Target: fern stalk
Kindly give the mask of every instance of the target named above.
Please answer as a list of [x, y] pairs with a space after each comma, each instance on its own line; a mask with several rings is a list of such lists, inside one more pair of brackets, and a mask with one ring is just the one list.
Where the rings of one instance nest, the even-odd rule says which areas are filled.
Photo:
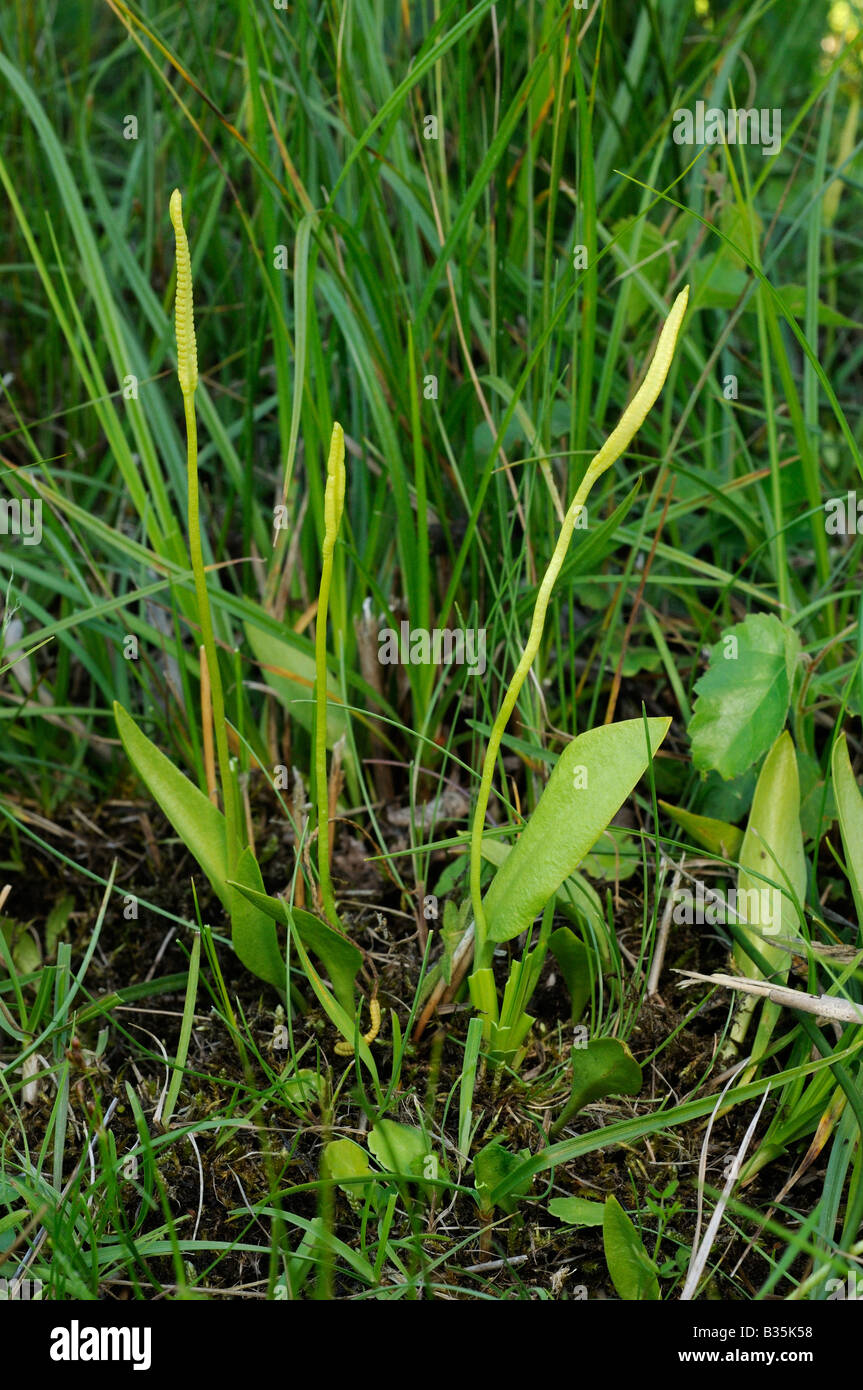
[[327, 714], [327, 680], [326, 647], [328, 606], [332, 578], [334, 550], [343, 512], [345, 491], [345, 451], [343, 430], [340, 424], [334, 422], [328, 459], [324, 506], [325, 533], [322, 550], [322, 567], [316, 623], [315, 653], [316, 667], [315, 691], [316, 695], [315, 759], [318, 811], [318, 851], [320, 887], [325, 913], [334, 926], [341, 927], [336, 908], [330, 873], [329, 807], [326, 752]]
[[179, 381], [183, 397], [187, 443], [187, 471], [189, 550], [194, 581], [199, 622], [210, 680], [210, 691], [226, 827], [228, 878], [234, 877], [239, 856], [239, 830], [230, 764], [223, 693], [206, 581], [200, 521], [197, 430], [194, 399], [198, 378], [196, 341], [194, 327], [192, 274], [188, 242], [182, 216], [182, 196], [176, 188], [170, 198], [170, 215], [176, 239], [176, 276], [175, 321]]
[[490, 796], [495, 763], [506, 726], [540, 645], [552, 590], [564, 561], [575, 525], [594, 483], [625, 451], [659, 395], [670, 367], [676, 342], [687, 304], [689, 291], [688, 286], [677, 297], [660, 334], [655, 353], [643, 382], [612, 433], [590, 463], [563, 521], [557, 543], [539, 589], [527, 642], [490, 734], [473, 821], [471, 841], [470, 886], [475, 925], [477, 970], [490, 965], [491, 945], [487, 940], [487, 927], [481, 892], [481, 847], [485, 816]]

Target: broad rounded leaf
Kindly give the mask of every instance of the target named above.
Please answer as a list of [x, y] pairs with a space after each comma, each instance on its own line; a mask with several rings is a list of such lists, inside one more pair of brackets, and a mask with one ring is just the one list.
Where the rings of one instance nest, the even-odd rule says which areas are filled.
[[429, 1144], [421, 1129], [385, 1119], [377, 1122], [368, 1136], [368, 1147], [386, 1172], [405, 1175], [413, 1173], [421, 1176], [423, 1162], [429, 1155]]
[[702, 773], [716, 769], [726, 781], [743, 773], [759, 761], [784, 728], [800, 646], [796, 632], [771, 615], [753, 615], [725, 631], [711, 651], [708, 670], [694, 686], [697, 697], [689, 727], [694, 765]]
[[491, 1195], [499, 1186], [511, 1179], [529, 1156], [529, 1151], [525, 1149], [516, 1154], [507, 1149], [497, 1140], [492, 1140], [475, 1155], [473, 1166], [475, 1186], [480, 1210], [488, 1216], [497, 1204], [507, 1215], [513, 1212], [519, 1199], [527, 1194], [532, 1182], [530, 1175], [510, 1186], [506, 1194], [496, 1199]]
[[360, 1146], [350, 1139], [345, 1138], [329, 1142], [323, 1151], [322, 1174], [341, 1183], [353, 1179], [363, 1179], [371, 1175], [368, 1153]]
[[604, 1222], [604, 1203], [575, 1197], [553, 1198], [548, 1205], [549, 1213], [569, 1225], [591, 1227], [602, 1226]]
[[379, 1204], [379, 1189], [374, 1181], [368, 1155], [362, 1147], [350, 1139], [344, 1138], [329, 1142], [324, 1149], [321, 1162], [321, 1176], [335, 1180], [340, 1188], [345, 1193], [352, 1208], [358, 1211], [368, 1198], [374, 1208]]
[[641, 1069], [624, 1042], [614, 1038], [601, 1038], [589, 1041], [585, 1048], [574, 1047], [571, 1053], [573, 1076], [571, 1095], [561, 1115], [552, 1128], [553, 1136], [587, 1104], [611, 1095], [636, 1094], [640, 1091], [643, 1081]]

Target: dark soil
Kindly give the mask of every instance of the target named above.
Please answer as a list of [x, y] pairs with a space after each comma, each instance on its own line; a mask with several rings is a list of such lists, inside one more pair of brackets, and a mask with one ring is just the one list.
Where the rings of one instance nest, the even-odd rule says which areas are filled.
[[[361, 1139], [367, 1125], [351, 1061], [335, 1056], [333, 1029], [298, 976], [305, 1012], [293, 1011], [294, 1047], [311, 1044], [300, 1065], [315, 1066], [319, 1054], [335, 1095], [330, 1116], [309, 1127], [281, 1097], [276, 1078], [291, 1056], [274, 1048], [277, 995], [252, 977], [223, 943], [218, 956], [229, 996], [247, 1040], [245, 1061], [218, 1013], [210, 969], [202, 962], [195, 1027], [175, 1127], [219, 1115], [246, 1119], [241, 1129], [225, 1124], [159, 1149], [158, 1176], [181, 1235], [202, 1240], [267, 1244], [268, 1219], [253, 1217], [249, 1207], [276, 1205], [310, 1220], [319, 1212], [319, 1191], [295, 1189], [317, 1182], [323, 1143], [334, 1136]], [[672, 1129], [630, 1148], [600, 1149], [534, 1183], [531, 1200], [483, 1232], [472, 1197], [410, 1202], [409, 1219], [430, 1259], [461, 1243], [459, 1251], [436, 1268], [428, 1296], [460, 1298], [492, 1286], [497, 1297], [534, 1297], [539, 1289], [558, 1297], [616, 1297], [606, 1272], [601, 1229], [563, 1226], [546, 1212], [550, 1196], [577, 1195], [600, 1200], [614, 1191], [626, 1209], [640, 1212], [648, 1247], [657, 1222], [647, 1202], [675, 1176], [680, 1183], [659, 1253], [660, 1264], [691, 1245], [695, 1232], [695, 1182], [707, 1121]], [[186, 969], [190, 933], [140, 903], [137, 921], [125, 919], [122, 896], [112, 897], [84, 987], [90, 1001], [151, 979], [153, 996], [113, 1008], [105, 1053], [92, 1056], [106, 1016], [81, 1025], [69, 1056], [80, 1077], [72, 1092], [66, 1180], [72, 1178], [98, 1119], [116, 1101], [109, 1127], [120, 1156], [139, 1138], [125, 1086], [132, 1086], [154, 1137], [156, 1105], [168, 1078], [165, 1062], [176, 1050], [184, 996], [181, 988], [160, 993], [157, 982]], [[705, 991], [681, 988], [678, 966], [706, 972], [727, 966], [726, 947], [709, 928], [673, 927], [659, 999], [643, 1003], [628, 1042], [645, 1075], [640, 1096], [591, 1105], [565, 1133], [580, 1133], [650, 1111], [670, 1094], [674, 1104], [703, 1091], [727, 1014], [727, 1001], [716, 997], [680, 1028]], [[83, 869], [106, 878], [116, 856], [116, 886], [169, 913], [195, 920], [190, 876], [194, 875], [203, 918], [223, 932], [222, 913], [195, 864], [151, 806], [114, 800], [65, 825], [56, 846]], [[511, 1149], [539, 1150], [568, 1093], [567, 1060], [572, 1044], [569, 996], [550, 956], [531, 1007], [538, 1020], [519, 1076], [478, 1076], [473, 1113], [486, 1116], [480, 1143], [497, 1136]], [[343, 831], [334, 864], [335, 889], [347, 901], [364, 889], [370, 906], [343, 913], [365, 955], [364, 985], [376, 988], [385, 1021], [393, 1008], [405, 1030], [423, 960], [422, 934], [384, 871], [363, 858], [375, 851], [352, 830]], [[421, 1106], [447, 1155], [455, 1154], [458, 1104], [451, 1091], [459, 1073], [470, 1008], [456, 1003], [408, 1054], [402, 1076], [400, 1118], [415, 1124]], [[75, 898], [69, 933], [77, 970], [98, 914], [103, 889], [37, 846], [29, 846], [27, 877], [17, 882], [6, 911], [39, 924], [63, 892]], [[714, 1254], [728, 1278], [715, 1277], [707, 1296], [746, 1299], [763, 1283], [771, 1238], [761, 1234], [754, 1249], [725, 1222]], [[234, 1251], [196, 1261], [196, 1277], [206, 1289], [246, 1297], [264, 1297], [268, 1262], [254, 1254]], [[726, 1156], [736, 1152], [753, 1110], [739, 1105], [714, 1123], [707, 1165], [707, 1184], [721, 1188]], [[264, 874], [269, 891], [287, 887], [294, 859], [290, 828], [272, 821], [266, 826], [270, 852]], [[797, 1161], [791, 1155], [763, 1170], [743, 1195], [755, 1206], [768, 1207]], [[140, 1231], [163, 1225], [163, 1209], [143, 1210], [140, 1186], [126, 1180], [118, 1198], [128, 1224]], [[36, 1103], [24, 1108], [28, 1142], [38, 1146], [52, 1110], [54, 1086], [44, 1082]], [[177, 1286], [171, 1259], [155, 1258], [137, 1273], [147, 1298]], [[624, 945], [636, 941], [642, 907], [622, 884], [618, 931]], [[336, 1193], [336, 1235], [351, 1244], [358, 1224], [341, 1192]], [[375, 1048], [382, 1084], [387, 1085], [390, 1031], [385, 1023]], [[99, 1294], [108, 1299], [132, 1297], [132, 1286], [107, 1274]], [[795, 1189], [796, 1206], [805, 1205], [805, 1183]], [[469, 1270], [503, 1260], [500, 1268]], [[347, 1281], [335, 1294], [351, 1295]]]

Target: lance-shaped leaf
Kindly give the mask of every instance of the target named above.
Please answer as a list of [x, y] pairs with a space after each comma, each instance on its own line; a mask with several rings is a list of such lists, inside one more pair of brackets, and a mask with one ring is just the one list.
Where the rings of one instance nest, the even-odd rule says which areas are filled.
[[[124, 708], [115, 702], [114, 711], [121, 742], [132, 766], [208, 879], [213, 890], [231, 917], [233, 943], [241, 962], [256, 975], [282, 991], [285, 987], [285, 969], [273, 922], [253, 905], [241, 899], [234, 887], [227, 882], [226, 826], [223, 814], [142, 732]], [[263, 892], [260, 871], [251, 849], [247, 848], [237, 862], [237, 881]]]
[[[767, 756], [758, 779], [745, 835], [741, 848], [736, 911], [741, 925], [747, 924], [746, 936], [774, 969], [773, 979], [781, 983], [787, 976], [790, 963], [788, 952], [770, 941], [771, 936], [799, 936], [798, 912], [793, 901], [804, 902], [806, 887], [806, 866], [799, 816], [800, 805], [799, 782], [795, 752], [790, 734], [786, 731], [779, 736]], [[740, 943], [735, 943], [734, 958], [742, 973], [759, 979], [759, 974]]]
[[[671, 722], [667, 717], [644, 720], [636, 719], [591, 729], [573, 739], [560, 757], [525, 830], [495, 876], [484, 901], [490, 941], [508, 941], [526, 929], [599, 838], [644, 773]], [[648, 753], [645, 725], [651, 742]]]
[[835, 742], [832, 755], [832, 772], [841, 833], [847, 869], [861, 933], [863, 935], [863, 797], [857, 785], [848, 754], [846, 737], [844, 733]]
[[594, 977], [598, 972], [598, 965], [593, 963], [594, 955], [576, 936], [569, 927], [561, 927], [554, 931], [549, 938], [549, 946], [558, 963], [571, 998], [571, 1019], [574, 1023], [580, 1018], [590, 997]]
[[[249, 621], [244, 624], [246, 637], [267, 684], [276, 694], [288, 715], [310, 734], [314, 729], [316, 659], [308, 652]], [[347, 735], [349, 717], [333, 677], [327, 673], [326, 746], [331, 749]], [[348, 741], [342, 752], [343, 766], [351, 799], [359, 799], [355, 759]]]
[[291, 937], [309, 983], [327, 1015], [346, 1041], [356, 1048], [356, 1055], [362, 1059], [372, 1078], [378, 1102], [382, 1104], [382, 1095], [375, 1060], [362, 1034], [358, 1033], [351, 1013], [340, 1004], [317, 973], [306, 950], [292, 910], [288, 915]]
[[286, 988], [286, 965], [273, 920], [260, 909], [255, 899], [266, 899], [260, 868], [250, 847], [246, 847], [238, 860], [236, 886], [230, 882], [232, 938], [235, 951], [243, 964], [255, 974], [284, 992]]
[[[328, 924], [303, 909], [289, 906], [282, 898], [269, 896], [264, 892], [262, 882], [259, 887], [248, 882], [237, 882], [237, 896], [242, 895], [257, 913], [283, 925], [290, 931], [291, 920], [306, 948], [320, 960], [330, 977], [336, 997], [348, 1012], [353, 1012], [354, 1000], [353, 982], [362, 963], [362, 952], [356, 945]], [[284, 988], [284, 962], [281, 962], [282, 986]]]
[[224, 817], [217, 807], [144, 735], [124, 708], [115, 701], [114, 710], [119, 736], [128, 759], [172, 826], [201, 867], [224, 907], [229, 908], [229, 892], [226, 882], [227, 859]]
[[[744, 942], [749, 941], [770, 965], [770, 981], [781, 985], [787, 978], [790, 966], [790, 954], [770, 939], [777, 936], [794, 937], [801, 933], [796, 903], [804, 903], [806, 888], [806, 867], [801, 826], [799, 780], [795, 751], [789, 732], [781, 733], [766, 758], [757, 783], [747, 827], [740, 853], [736, 909], [739, 925], [745, 924], [743, 942], [735, 938], [734, 959], [741, 973], [760, 979], [760, 972], [746, 952]], [[781, 1013], [779, 1005], [765, 999], [752, 1051], [752, 1065], [742, 1078], [748, 1081], [764, 1052]], [[740, 1007], [730, 1033], [730, 1044], [741, 1045], [755, 1008], [756, 996], [748, 995]]]
[[721, 856], [730, 861], [736, 860], [743, 838], [744, 830], [726, 821], [699, 815], [675, 806], [660, 799], [658, 803], [695, 843], [712, 853]]
[[611, 1195], [606, 1200], [603, 1223], [603, 1241], [607, 1265], [613, 1284], [621, 1299], [627, 1301], [660, 1300], [660, 1293], [655, 1264], [648, 1254], [632, 1222], [615, 1197]]
[[[279, 697], [284, 707], [306, 731], [312, 731], [314, 711], [315, 660], [312, 655], [248, 621], [245, 625], [246, 638], [259, 664], [266, 683]], [[332, 748], [338, 739], [346, 733], [348, 718], [347, 712], [341, 703], [336, 684], [328, 679], [327, 730], [327, 747]]]

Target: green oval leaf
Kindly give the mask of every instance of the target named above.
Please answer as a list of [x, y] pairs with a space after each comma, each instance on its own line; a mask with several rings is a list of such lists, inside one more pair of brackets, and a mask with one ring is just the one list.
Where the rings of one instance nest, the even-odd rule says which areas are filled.
[[530, 1176], [512, 1186], [506, 1195], [498, 1198], [496, 1204], [492, 1199], [492, 1192], [515, 1174], [529, 1156], [529, 1151], [525, 1149], [518, 1154], [512, 1153], [497, 1140], [492, 1140], [475, 1155], [473, 1166], [475, 1186], [480, 1210], [487, 1217], [498, 1204], [505, 1213], [511, 1214], [520, 1198], [528, 1193], [532, 1180]]
[[421, 1129], [385, 1119], [377, 1122], [368, 1136], [368, 1147], [385, 1171], [394, 1174], [412, 1174], [422, 1176], [423, 1161], [429, 1156], [429, 1144]]
[[575, 1197], [553, 1198], [548, 1205], [549, 1213], [568, 1224], [578, 1226], [595, 1227], [604, 1225], [604, 1203]]
[[612, 1282], [621, 1299], [627, 1301], [653, 1301], [661, 1299], [655, 1264], [648, 1255], [633, 1224], [615, 1197], [611, 1195], [606, 1199], [603, 1223], [603, 1241], [607, 1265]]
[[863, 797], [857, 785], [848, 754], [846, 737], [844, 733], [835, 741], [832, 756], [832, 772], [841, 834], [845, 855], [846, 865], [861, 932], [863, 932]]
[[[787, 977], [791, 959], [783, 947], [770, 944], [770, 935], [794, 936], [799, 934], [799, 921], [792, 894], [802, 903], [806, 892], [806, 865], [799, 815], [800, 805], [799, 782], [795, 752], [790, 735], [786, 730], [776, 741], [767, 756], [758, 779], [739, 861], [737, 913], [741, 921], [753, 926], [746, 936], [775, 969], [775, 977], [779, 983]], [[735, 942], [734, 958], [741, 971], [753, 978], [760, 978], [760, 974], [739, 942]]]
[[593, 847], [647, 768], [648, 762], [667, 732], [671, 721], [667, 717], [646, 720], [651, 745], [648, 756], [644, 721], [637, 719], [591, 729], [572, 740], [558, 760], [527, 826], [495, 876], [484, 901], [490, 941], [506, 941], [527, 929], [559, 887]]

